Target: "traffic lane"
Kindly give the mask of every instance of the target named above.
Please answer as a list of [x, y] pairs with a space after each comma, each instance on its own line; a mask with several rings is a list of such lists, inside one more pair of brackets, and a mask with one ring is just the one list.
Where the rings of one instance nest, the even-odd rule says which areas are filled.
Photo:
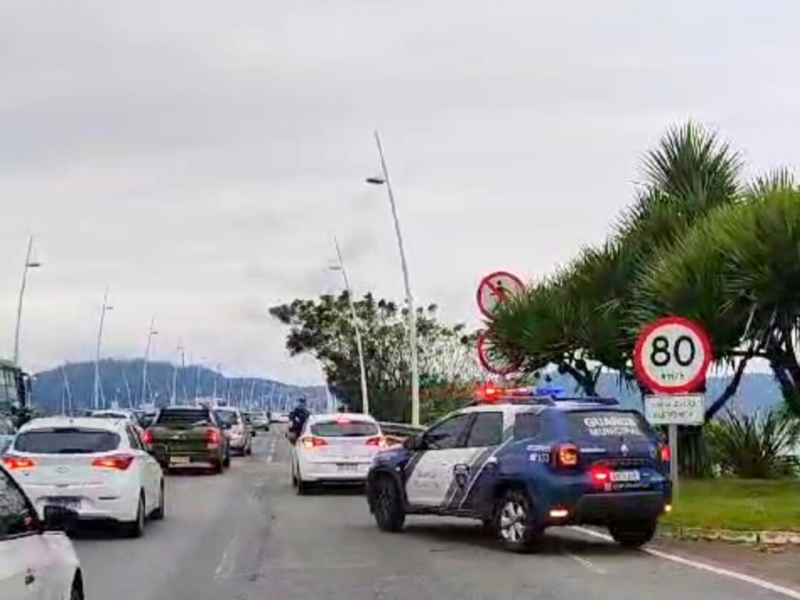
[[[164, 521], [148, 521], [143, 538], [133, 540], [120, 539], [114, 528], [84, 527], [73, 540], [83, 568], [87, 599], [148, 600], [165, 597], [157, 595], [164, 579], [180, 576], [179, 566], [191, 560], [200, 539], [216, 552], [222, 549], [227, 537], [226, 517], [229, 512], [230, 497], [236, 497], [237, 491], [249, 485], [249, 471], [254, 463], [267, 455], [270, 440], [268, 434], [254, 438], [254, 452], [252, 457], [232, 459], [232, 468], [223, 475], [215, 476], [202, 471], [188, 471], [168, 475], [166, 481], [166, 515]], [[210, 530], [217, 535], [207, 535]]]
[[[656, 599], [704, 600], [710, 596], [725, 596], [727, 600], [781, 597], [743, 583], [661, 560], [640, 552], [633, 552], [569, 529], [551, 530], [538, 554], [524, 556], [505, 553], [476, 523], [460, 520], [411, 517], [404, 534], [380, 534], [359, 491], [343, 488], [298, 498], [290, 486], [288, 445], [280, 438], [272, 463], [261, 466], [269, 472], [241, 511], [243, 526], [229, 533], [229, 542], [218, 556], [212, 577], [197, 576], [190, 584], [183, 581], [162, 590], [163, 597], [206, 599], [217, 598], [353, 599], [368, 598], [526, 598], [533, 597], [563, 599], [609, 597], [640, 600], [643, 594]], [[211, 553], [200, 561], [208, 564]]]
[[[100, 550], [84, 565], [92, 598], [115, 598], [119, 600], [198, 600], [228, 598], [336, 599], [385, 598], [532, 598], [637, 598], [692, 600], [725, 595], [727, 600], [781, 597], [746, 584], [657, 559], [568, 529], [549, 532], [540, 552], [526, 557], [500, 551], [492, 538], [470, 521], [410, 517], [405, 533], [395, 535], [378, 532], [361, 493], [345, 489], [301, 497], [296, 496], [290, 484], [289, 447], [279, 431], [258, 437], [253, 458], [235, 460], [230, 474], [218, 480], [228, 484], [222, 491], [202, 478], [169, 478], [187, 485], [185, 501], [203, 505], [184, 520], [175, 509], [159, 527], [172, 525], [171, 539], [150, 536], [159, 543], [153, 548], [135, 546], [150, 540], [120, 541], [124, 557]], [[102, 570], [101, 580], [91, 581]]]

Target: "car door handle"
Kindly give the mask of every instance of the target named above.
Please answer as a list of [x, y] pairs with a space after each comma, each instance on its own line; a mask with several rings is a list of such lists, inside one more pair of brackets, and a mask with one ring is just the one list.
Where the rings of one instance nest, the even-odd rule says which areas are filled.
[[24, 582], [26, 586], [32, 585], [35, 581], [35, 576], [33, 572], [29, 569], [25, 572]]

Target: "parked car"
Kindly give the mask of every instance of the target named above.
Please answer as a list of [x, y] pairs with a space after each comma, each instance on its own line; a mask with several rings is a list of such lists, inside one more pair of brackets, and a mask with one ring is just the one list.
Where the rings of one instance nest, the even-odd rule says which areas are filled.
[[223, 430], [224, 435], [227, 437], [231, 451], [243, 456], [252, 454], [252, 428], [244, 417], [240, 409], [232, 407], [219, 407], [214, 410], [215, 415]]
[[356, 414], [322, 414], [309, 417], [296, 443], [293, 447], [292, 478], [298, 494], [304, 494], [314, 485], [324, 483], [364, 483], [370, 467], [376, 454], [388, 445], [376, 420], [368, 415]]
[[130, 538], [143, 535], [146, 518], [160, 519], [164, 517], [165, 498], [164, 477], [158, 462], [148, 452], [134, 427], [128, 421], [91, 418], [51, 417], [31, 420], [21, 428], [3, 460], [5, 466], [27, 493], [41, 519], [48, 507], [54, 506], [73, 511], [79, 520], [96, 520], [117, 522]]
[[10, 445], [15, 435], [16, 429], [13, 422], [10, 417], [0, 415], [0, 455], [2, 455]]
[[190, 467], [211, 467], [215, 473], [222, 473], [224, 469], [230, 465], [230, 447], [226, 436], [212, 409], [206, 406], [175, 406], [161, 409], [153, 425], [145, 431], [145, 443], [154, 450], [164, 469]]
[[42, 599], [57, 599], [84, 600], [84, 588], [80, 563], [71, 541], [63, 532], [72, 515], [62, 510], [47, 510], [43, 519], [38, 515], [31, 501], [22, 488], [4, 468], [0, 465], [0, 597], [5, 600]]

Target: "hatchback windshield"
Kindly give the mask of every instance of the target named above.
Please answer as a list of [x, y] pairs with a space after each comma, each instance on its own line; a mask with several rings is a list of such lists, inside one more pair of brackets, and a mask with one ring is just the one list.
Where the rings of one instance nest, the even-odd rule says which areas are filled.
[[107, 431], [84, 429], [50, 429], [30, 431], [19, 434], [14, 443], [14, 449], [20, 452], [40, 454], [78, 454], [108, 452], [117, 449], [121, 438], [115, 433]]
[[374, 423], [365, 421], [327, 421], [312, 424], [310, 428], [312, 434], [321, 437], [365, 437], [377, 435], [379, 432], [377, 427]]

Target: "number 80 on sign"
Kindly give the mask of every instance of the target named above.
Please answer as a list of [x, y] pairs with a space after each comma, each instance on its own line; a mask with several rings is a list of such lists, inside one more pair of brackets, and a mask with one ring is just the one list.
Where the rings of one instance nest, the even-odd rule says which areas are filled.
[[695, 391], [704, 383], [706, 371], [712, 359], [711, 347], [707, 336], [700, 326], [687, 319], [679, 317], [667, 317], [651, 324], [640, 334], [634, 353], [634, 366], [640, 382], [653, 391], [668, 394], [677, 394]]

